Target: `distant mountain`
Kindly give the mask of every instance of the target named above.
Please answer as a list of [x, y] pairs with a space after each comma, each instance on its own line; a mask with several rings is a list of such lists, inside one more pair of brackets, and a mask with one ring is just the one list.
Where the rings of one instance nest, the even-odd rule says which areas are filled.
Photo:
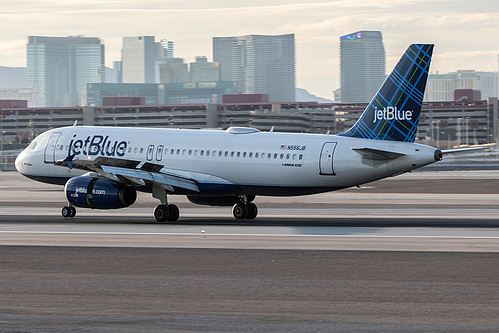
[[0, 89], [11, 88], [27, 88], [26, 77], [26, 67], [8, 67], [0, 66]]
[[301, 88], [296, 88], [296, 101], [301, 102], [312, 102], [312, 101], [320, 103], [331, 103], [335, 101], [328, 99], [320, 97], [317, 96], [310, 93], [305, 89]]

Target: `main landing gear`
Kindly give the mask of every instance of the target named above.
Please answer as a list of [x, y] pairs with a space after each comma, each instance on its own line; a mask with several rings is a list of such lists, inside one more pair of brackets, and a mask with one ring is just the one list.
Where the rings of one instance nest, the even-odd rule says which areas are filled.
[[165, 189], [159, 186], [155, 185], [154, 184], [152, 193], [153, 197], [159, 199], [161, 202], [161, 204], [155, 207], [153, 214], [156, 221], [159, 222], [167, 222], [165, 221], [173, 222], [177, 221], [179, 217], [179, 210], [177, 206], [173, 204], [167, 204], [167, 193]]
[[76, 213], [76, 208], [70, 204], [68, 206], [64, 206], [61, 211], [62, 216], [65, 218], [71, 218], [75, 217]]
[[233, 215], [236, 219], [255, 219], [258, 213], [258, 210], [256, 205], [252, 202], [249, 202], [254, 198], [254, 196], [250, 198], [251, 200], [248, 200], [248, 196], [244, 195], [243, 195], [240, 202], [236, 203], [233, 207], [232, 211]]
[[179, 217], [179, 210], [177, 206], [173, 204], [165, 205], [167, 204], [162, 204], [157, 206], [156, 206], [154, 210], [154, 217], [157, 222], [167, 222], [165, 221], [173, 222], [177, 221]]

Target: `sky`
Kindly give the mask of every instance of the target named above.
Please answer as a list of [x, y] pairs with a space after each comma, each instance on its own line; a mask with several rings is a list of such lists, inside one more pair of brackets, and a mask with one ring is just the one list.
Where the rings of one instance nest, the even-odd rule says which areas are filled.
[[321, 97], [333, 98], [333, 91], [339, 87], [339, 37], [361, 30], [378, 30], [382, 32], [387, 59], [387, 75], [410, 43], [435, 43], [435, 50], [430, 71], [444, 73], [467, 69], [482, 71], [497, 71], [499, 62], [499, 0], [346, 0], [330, 1], [312, 0], [308, 2], [301, 0], [213, 0], [209, 1], [161, 0], [2, 0], [2, 9], [0, 13], [0, 66], [19, 67], [26, 66], [26, 50], [27, 36], [54, 36], [61, 37], [76, 35], [101, 38], [106, 47], [106, 65], [112, 68], [112, 62], [120, 59], [122, 36], [156, 36], [156, 40], [163, 39], [174, 41], [174, 56], [184, 58], [186, 62], [192, 62], [196, 56], [206, 56], [212, 61], [212, 37], [239, 36], [254, 34], [276, 35], [294, 33], [296, 49], [296, 86]]

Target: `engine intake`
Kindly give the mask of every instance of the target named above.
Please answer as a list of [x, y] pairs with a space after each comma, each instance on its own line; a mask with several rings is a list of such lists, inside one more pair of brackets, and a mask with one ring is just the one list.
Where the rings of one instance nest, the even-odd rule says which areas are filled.
[[105, 179], [104, 179], [81, 176], [69, 179], [65, 186], [65, 194], [68, 201], [73, 205], [79, 207], [97, 209], [114, 209], [128, 207], [136, 201], [137, 195], [136, 188]]

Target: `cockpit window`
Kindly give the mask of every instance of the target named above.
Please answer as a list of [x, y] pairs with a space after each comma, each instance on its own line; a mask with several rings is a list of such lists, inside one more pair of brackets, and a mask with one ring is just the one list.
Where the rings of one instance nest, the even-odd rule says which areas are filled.
[[33, 140], [29, 145], [27, 148], [30, 149], [35, 149], [35, 148], [37, 144], [36, 140]]
[[35, 138], [33, 140], [28, 146], [27, 149], [35, 150], [38, 146], [39, 150], [40, 148], [44, 149], [43, 148], [46, 143], [46, 142], [50, 136], [50, 135], [51, 134], [46, 132], [41, 134]]

